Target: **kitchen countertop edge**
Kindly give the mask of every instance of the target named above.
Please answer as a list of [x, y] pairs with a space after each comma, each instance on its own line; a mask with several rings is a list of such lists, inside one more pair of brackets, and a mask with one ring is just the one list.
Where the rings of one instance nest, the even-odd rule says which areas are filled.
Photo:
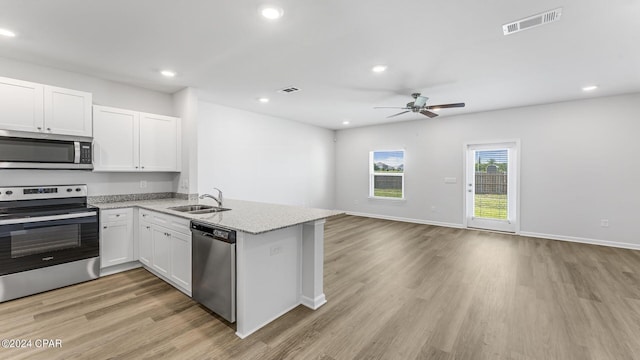
[[216, 213], [199, 215], [176, 211], [168, 209], [170, 207], [200, 204], [217, 206], [213, 200], [206, 199], [197, 201], [171, 198], [166, 199], [138, 200], [115, 202], [89, 203], [101, 210], [105, 210], [136, 207], [169, 215], [206, 223], [210, 225], [243, 232], [254, 235], [260, 234], [327, 218], [346, 213], [342, 211], [311, 208], [230, 199], [226, 199], [223, 206], [232, 210]]

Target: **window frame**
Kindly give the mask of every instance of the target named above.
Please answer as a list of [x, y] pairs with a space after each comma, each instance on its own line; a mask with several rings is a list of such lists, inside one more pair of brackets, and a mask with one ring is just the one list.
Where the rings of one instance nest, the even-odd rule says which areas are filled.
[[[406, 200], [405, 187], [406, 153], [406, 149], [393, 149], [389, 150], [373, 150], [369, 152], [369, 197], [371, 199], [389, 200], [396, 201], [402, 201]], [[402, 173], [384, 172], [374, 172], [374, 153], [382, 153], [384, 152], [402, 152], [403, 164], [403, 169]], [[402, 181], [401, 189], [402, 193], [402, 197], [396, 197], [376, 196], [374, 187], [375, 185], [375, 175], [390, 176], [396, 176], [401, 177]]]

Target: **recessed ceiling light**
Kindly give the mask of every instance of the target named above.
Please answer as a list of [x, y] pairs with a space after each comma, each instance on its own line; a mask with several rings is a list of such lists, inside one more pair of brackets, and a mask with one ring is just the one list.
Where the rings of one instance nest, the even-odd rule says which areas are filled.
[[262, 97], [264, 98], [260, 98], [257, 100], [261, 103], [268, 103], [269, 101], [269, 99], [267, 98]]
[[430, 110], [437, 112], [441, 110], [441, 108], [433, 108], [431, 109]]
[[168, 70], [162, 70], [161, 73], [163, 76], [168, 77], [175, 77], [176, 75], [176, 73], [172, 71]]
[[346, 120], [341, 123], [344, 125], [349, 125], [350, 123], [350, 121]]
[[592, 91], [597, 89], [599, 87], [596, 85], [592, 85], [590, 86], [586, 86], [581, 89], [586, 92]]
[[386, 71], [387, 67], [386, 65], [377, 65], [372, 68], [373, 73], [374, 72], [377, 73], [381, 73], [385, 71]]
[[0, 29], [0, 35], [7, 37], [15, 37], [16, 35], [15, 33], [9, 30], [5, 29]]
[[270, 20], [275, 20], [281, 18], [283, 15], [283, 10], [280, 8], [271, 6], [267, 6], [267, 7], [262, 8], [260, 12], [261, 12], [262, 16]]

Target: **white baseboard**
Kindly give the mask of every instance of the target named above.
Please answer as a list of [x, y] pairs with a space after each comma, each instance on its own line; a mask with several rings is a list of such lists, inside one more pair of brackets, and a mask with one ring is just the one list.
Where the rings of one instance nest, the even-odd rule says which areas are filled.
[[301, 304], [313, 310], [316, 310], [327, 302], [326, 298], [324, 293], [314, 299], [304, 296], [301, 297]]
[[[604, 246], [628, 249], [636, 250], [640, 250], [640, 244], [625, 243], [603, 240], [551, 234], [521, 231], [513, 236], [518, 236], [531, 237], [552, 240], [556, 240], [580, 243]], [[420, 219], [416, 219], [373, 214], [345, 211], [347, 215], [359, 216], [380, 219], [430, 225], [454, 228], [466, 229], [463, 224], [448, 223], [431, 221]]]
[[604, 240], [567, 236], [541, 233], [520, 231], [520, 236], [539, 238], [551, 240], [556, 240], [572, 242], [588, 244], [604, 246], [620, 248], [636, 250], [640, 250], [640, 244], [635, 244], [616, 242]]
[[407, 218], [391, 216], [375, 214], [364, 213], [345, 211], [346, 214], [349, 215], [365, 217], [396, 221], [421, 224], [453, 228], [465, 228], [462, 224], [451, 223], [432, 221], [420, 219]]
[[122, 264], [112, 266], [105, 268], [100, 269], [100, 275], [101, 277], [110, 275], [130, 270], [141, 267], [142, 265], [137, 261], [132, 261], [134, 262], [130, 262]]

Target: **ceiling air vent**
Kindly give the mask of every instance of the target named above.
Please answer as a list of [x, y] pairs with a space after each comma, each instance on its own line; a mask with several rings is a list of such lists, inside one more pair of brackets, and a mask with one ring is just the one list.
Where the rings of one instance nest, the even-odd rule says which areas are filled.
[[284, 89], [277, 90], [277, 92], [282, 93], [291, 93], [300, 91], [302, 89], [300, 89], [296, 87], [290, 86], [291, 87], [282, 88]]
[[504, 35], [508, 35], [525, 30], [529, 29], [559, 20], [562, 12], [562, 8], [558, 8], [553, 10], [552, 10], [539, 14], [522, 19], [503, 25], [503, 29]]

